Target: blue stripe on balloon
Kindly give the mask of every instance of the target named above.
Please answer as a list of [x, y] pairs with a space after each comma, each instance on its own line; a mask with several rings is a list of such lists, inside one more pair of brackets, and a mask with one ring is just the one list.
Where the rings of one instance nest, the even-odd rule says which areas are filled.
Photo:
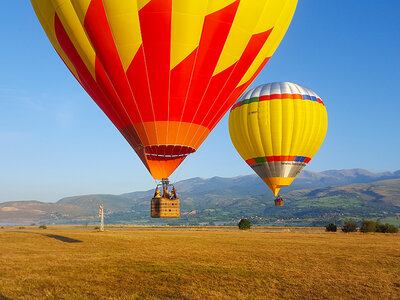
[[314, 96], [303, 94], [305, 95], [302, 95], [303, 100], [309, 100], [313, 101], [318, 102], [318, 98]]
[[302, 156], [296, 156], [294, 161], [297, 162], [304, 162], [304, 161], [306, 157]]

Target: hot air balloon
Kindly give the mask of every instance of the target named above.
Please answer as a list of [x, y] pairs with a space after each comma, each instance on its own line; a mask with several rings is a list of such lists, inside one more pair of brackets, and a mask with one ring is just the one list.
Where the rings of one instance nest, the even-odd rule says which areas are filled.
[[327, 112], [324, 104], [318, 95], [309, 89], [297, 84], [286, 82], [261, 85], [251, 89], [241, 96], [231, 109], [229, 117], [229, 131], [232, 142], [237, 151], [246, 162], [263, 180], [277, 197], [275, 202], [276, 206], [283, 206], [282, 198], [278, 194], [280, 189], [291, 184], [295, 178], [310, 161], [319, 149], [325, 137], [327, 129]]
[[130, 144], [154, 178], [168, 184], [167, 179], [188, 155], [194, 153], [226, 112], [260, 72], [278, 46], [289, 25], [298, 0], [274, 0], [266, 1], [244, 0], [82, 0], [31, 0], [35, 12], [50, 41], [73, 75]]

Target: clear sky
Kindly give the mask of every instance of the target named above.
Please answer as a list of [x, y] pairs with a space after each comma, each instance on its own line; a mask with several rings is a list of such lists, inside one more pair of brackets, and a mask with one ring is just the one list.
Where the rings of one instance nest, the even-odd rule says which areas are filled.
[[[132, 149], [116, 129], [79, 85], [56, 54], [37, 20], [29, 1], [3, 1], [0, 17], [0, 201], [27, 200], [56, 201], [63, 197], [82, 194], [103, 193], [117, 194], [139, 190], [146, 190], [154, 187], [154, 181]], [[374, 172], [400, 170], [400, 93], [400, 33], [400, 1], [350, 0], [325, 1], [321, 0], [300, 0], [292, 23], [280, 46], [270, 61], [251, 86], [277, 81], [289, 81], [303, 85], [315, 91], [326, 104], [329, 119], [327, 135], [321, 149], [305, 169], [319, 171], [333, 169], [364, 168]], [[188, 157], [172, 176], [171, 180], [181, 180], [193, 177], [234, 176], [252, 174], [252, 170], [244, 163], [231, 144], [226, 115], [196, 153]]]

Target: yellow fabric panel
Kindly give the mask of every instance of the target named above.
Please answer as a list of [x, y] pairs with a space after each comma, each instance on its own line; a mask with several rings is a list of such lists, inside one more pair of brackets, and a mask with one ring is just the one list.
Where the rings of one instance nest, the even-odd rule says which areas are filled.
[[229, 130], [232, 141], [234, 145], [238, 152], [244, 160], [246, 160], [254, 157], [255, 153], [252, 146], [248, 133], [247, 119], [245, 118], [247, 115], [247, 109], [246, 105], [234, 109], [229, 116]]
[[247, 107], [247, 121], [249, 138], [250, 138], [253, 150], [253, 154], [252, 152], [253, 157], [257, 157], [264, 156], [264, 150], [262, 140], [263, 137], [260, 134], [259, 115], [258, 106], [258, 102], [254, 102], [243, 106]]
[[242, 130], [240, 130], [239, 120], [237, 116], [236, 116], [239, 112], [240, 108], [238, 108], [230, 112], [229, 119], [229, 131], [232, 142], [235, 148], [238, 149], [238, 153], [240, 154], [243, 159], [245, 159], [242, 153], [245, 153], [245, 147], [241, 147], [247, 142], [244, 139], [243, 135]]
[[286, 13], [281, 13], [276, 21], [275, 27], [270, 36], [271, 40], [270, 46], [267, 49], [266, 56], [271, 57], [279, 45], [287, 30], [290, 24], [294, 14], [297, 4], [297, 0], [287, 0], [284, 7], [282, 11]]
[[56, 37], [54, 24], [55, 12], [54, 7], [50, 4], [48, 0], [31, 0], [32, 5], [39, 20], [45, 32], [56, 51], [60, 56], [70, 70], [77, 79], [81, 84], [79, 77], [75, 68], [65, 53], [62, 49]]
[[275, 195], [277, 196], [279, 192], [280, 188], [275, 185], [272, 184], [268, 177], [264, 178], [261, 179], [267, 184], [270, 189], [274, 194]]
[[[325, 106], [323, 107], [322, 128], [323, 128], [321, 133], [320, 136], [320, 146], [321, 146], [325, 138], [327, 132], [328, 126], [328, 119], [327, 112]], [[317, 151], [318, 151], [319, 147], [316, 149], [314, 149], [314, 156]]]
[[302, 143], [303, 139], [304, 125], [304, 117], [305, 115], [303, 103], [301, 103], [305, 100], [298, 99], [294, 99], [293, 102], [294, 111], [293, 128], [292, 138], [289, 156], [297, 156], [297, 155], [301, 156], [300, 150]]
[[[171, 40], [171, 70], [190, 54], [199, 44], [200, 39], [207, 7], [207, 1], [173, 0], [172, 17]], [[112, 1], [114, 0], [107, 0]]]
[[298, 148], [298, 155], [302, 156], [306, 156], [305, 150], [309, 132], [310, 132], [310, 111], [309, 104], [312, 104], [308, 101], [304, 102], [305, 101], [302, 101], [303, 113], [304, 113], [302, 118], [303, 128], [303, 132], [301, 133], [301, 137], [299, 141]]
[[[201, 36], [205, 16], [213, 13], [224, 8], [229, 5], [235, 2], [235, 0], [215, 0], [203, 1], [173, 0], [172, 22], [171, 35], [171, 64], [170, 68], [172, 69], [178, 65], [184, 59], [198, 46]], [[138, 5], [142, 1], [138, 1]]]
[[312, 158], [316, 153], [322, 144], [326, 134], [327, 124], [327, 114], [325, 106], [319, 103], [315, 102], [308, 101], [304, 101], [303, 107], [305, 110], [304, 120], [299, 122], [304, 123], [303, 133], [299, 132], [303, 138], [296, 142], [296, 150], [292, 150], [293, 155], [297, 155], [304, 156]]
[[319, 133], [321, 125], [321, 116], [319, 108], [319, 106], [323, 106], [321, 105], [314, 105], [314, 122], [312, 135], [309, 141], [309, 143], [307, 147], [307, 153], [308, 157], [312, 157], [315, 148], [318, 143], [319, 139], [320, 133]]
[[282, 107], [281, 100], [279, 99], [275, 99], [273, 100], [269, 100], [270, 104], [270, 115], [271, 119], [270, 128], [271, 131], [273, 156], [277, 156], [281, 155], [282, 151], [282, 118], [283, 120], [282, 111]]
[[239, 5], [235, 18], [225, 44], [217, 65], [214, 71], [214, 75], [228, 68], [239, 60], [254, 32], [256, 26], [259, 21], [261, 14], [265, 7], [269, 6], [263, 1], [254, 1], [242, 0]]
[[[326, 135], [327, 123], [327, 114], [325, 106], [319, 103], [312, 101], [294, 100], [294, 108], [293, 131], [291, 137], [291, 146], [289, 156], [303, 156], [312, 158], [316, 153], [320, 147]], [[288, 155], [284, 153], [281, 155]]]
[[321, 112], [320, 107], [324, 105], [318, 104], [320, 105], [315, 105], [315, 110], [314, 108], [315, 116], [315, 127], [313, 139], [310, 145], [309, 153], [309, 157], [313, 157], [315, 155], [314, 151], [318, 145], [318, 149], [322, 143], [322, 141], [320, 141], [321, 137], [320, 128], [321, 130], [322, 125]]
[[278, 196], [279, 190], [282, 188], [280, 187], [288, 186], [292, 183], [295, 178], [293, 177], [270, 177], [268, 178], [262, 178], [264, 182], [268, 185], [275, 196]]
[[[206, 13], [207, 15], [215, 12], [235, 2], [237, 0], [208, 0], [207, 12]], [[206, 2], [206, 0], [196, 0], [200, 2], [202, 1]], [[190, 2], [189, 0], [186, 1]]]
[[[80, 21], [77, 14], [76, 7], [72, 5], [71, 1], [59, 0], [51, 0], [56, 9], [58, 15], [69, 37], [84, 63], [94, 79], [95, 79], [95, 61], [96, 55], [89, 40], [86, 35], [86, 34], [82, 25], [84, 20]], [[74, 4], [79, 5], [78, 12], [85, 7], [87, 9], [86, 5], [88, 0], [75, 0]], [[83, 14], [82, 10], [79, 14]]]
[[[272, 20], [275, 19], [274, 28], [271, 33], [267, 41], [241, 80], [238, 85], [239, 86], [249, 81], [256, 71], [267, 57], [271, 57], [277, 48], [288, 28], [294, 14], [297, 4], [297, 0], [289, 0], [283, 1], [275, 1], [277, 6], [272, 6], [273, 8], [278, 9], [280, 5], [284, 4], [285, 5], [281, 12], [273, 16], [269, 16], [268, 4], [263, 12], [264, 15], [260, 17], [259, 27], [255, 28], [255, 32], [261, 32], [270, 29], [272, 23], [269, 23], [266, 27], [266, 22], [272, 18]], [[269, 3], [273, 1], [271, 0], [267, 2]]]
[[317, 109], [317, 105], [321, 105], [316, 102], [311, 102], [310, 108], [311, 116], [310, 120], [308, 121], [312, 124], [310, 124], [310, 132], [306, 141], [304, 152], [304, 156], [309, 157], [311, 157], [311, 153], [313, 148], [315, 144], [315, 141], [317, 137], [316, 134], [318, 130], [319, 122], [318, 123], [319, 115]]
[[272, 156], [273, 154], [272, 141], [271, 128], [270, 130], [271, 124], [271, 114], [270, 109], [271, 109], [270, 105], [270, 101], [261, 101], [263, 102], [258, 102], [259, 108], [259, 128], [263, 146], [264, 152], [265, 153], [261, 156]]
[[[137, 0], [137, 8], [138, 12], [140, 10], [152, 0]], [[113, 1], [117, 2], [116, 0]]]
[[[91, 0], [70, 0], [70, 1], [75, 9], [77, 15], [82, 24], [84, 24], [84, 22], [85, 16], [91, 2]], [[66, 0], [64, 0], [57, 0], [55, 1], [62, 2]]]
[[322, 144], [326, 134], [327, 128], [327, 112], [325, 106], [321, 105], [317, 105], [318, 115], [318, 129], [312, 150], [310, 150], [310, 157], [313, 157], [316, 153]]
[[[321, 146], [325, 136], [327, 131], [327, 127], [328, 121], [327, 112], [325, 106], [324, 107], [320, 109], [323, 111], [319, 114], [321, 114], [321, 128], [318, 136], [319, 136], [318, 142], [319, 142]], [[316, 152], [314, 154], [318, 151], [318, 148], [313, 150]]]
[[253, 143], [251, 142], [251, 138], [249, 132], [249, 128], [248, 119], [247, 121], [249, 111], [248, 110], [248, 105], [243, 105], [238, 116], [241, 121], [239, 124], [241, 126], [241, 130], [246, 141], [245, 147], [246, 151], [246, 159], [252, 158], [256, 156], [256, 151], [254, 147], [253, 148]]
[[315, 127], [314, 136], [312, 143], [310, 146], [309, 154], [310, 156], [308, 157], [313, 157], [321, 145], [325, 135], [326, 130], [325, 128], [324, 134], [322, 140], [321, 139], [321, 129], [323, 126], [323, 121], [321, 107], [323, 107], [323, 105], [319, 104], [321, 105], [315, 105], [315, 121], [316, 123]]
[[304, 101], [303, 99], [303, 103], [305, 114], [303, 136], [299, 150], [299, 154], [296, 154], [302, 156], [307, 156], [308, 155], [308, 151], [307, 147], [309, 143], [307, 142], [310, 140], [310, 136], [312, 132], [313, 128], [313, 121], [314, 115], [312, 105], [313, 107], [313, 105], [312, 101]]
[[276, 1], [270, 0], [268, 1], [259, 1], [265, 3], [261, 9], [261, 16], [259, 21], [254, 29], [255, 34], [263, 32], [273, 27], [276, 27], [278, 19], [280, 18], [282, 14], [288, 14], [287, 9], [288, 11], [288, 2], [293, 0], [282, 0]]
[[127, 70], [131, 62], [138, 50], [142, 42], [140, 27], [137, 4], [133, 1], [127, 0], [103, 0], [104, 5], [108, 20], [121, 61], [125, 71]]
[[283, 115], [282, 122], [282, 147], [280, 156], [281, 155], [288, 156], [290, 152], [293, 139], [294, 123], [294, 106], [293, 99], [283, 99], [281, 100], [282, 106], [282, 117]]

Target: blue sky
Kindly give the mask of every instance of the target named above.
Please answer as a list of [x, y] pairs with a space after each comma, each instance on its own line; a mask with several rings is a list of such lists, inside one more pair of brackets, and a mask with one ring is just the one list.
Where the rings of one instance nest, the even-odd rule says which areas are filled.
[[[56, 201], [63, 197], [82, 194], [99, 193], [118, 194], [138, 190], [146, 190], [154, 186], [154, 181], [129, 145], [79, 85], [56, 54], [37, 20], [29, 1], [5, 1], [0, 12], [0, 149], [0, 201], [27, 200]], [[317, 0], [300, 0], [292, 24], [277, 51], [251, 86], [277, 81], [291, 81], [308, 87], [316, 92], [326, 104], [329, 120], [327, 136], [320, 150], [305, 169], [319, 171], [331, 169], [364, 168], [374, 172], [400, 170], [400, 117], [400, 97], [398, 91], [400, 84], [400, 20], [398, 16], [400, 1], [346, 0], [325, 1]], [[228, 131], [227, 115], [194, 155], [188, 157], [172, 176], [172, 180], [181, 180], [193, 177], [234, 176], [252, 174], [252, 170], [244, 163], [231, 144]]]

